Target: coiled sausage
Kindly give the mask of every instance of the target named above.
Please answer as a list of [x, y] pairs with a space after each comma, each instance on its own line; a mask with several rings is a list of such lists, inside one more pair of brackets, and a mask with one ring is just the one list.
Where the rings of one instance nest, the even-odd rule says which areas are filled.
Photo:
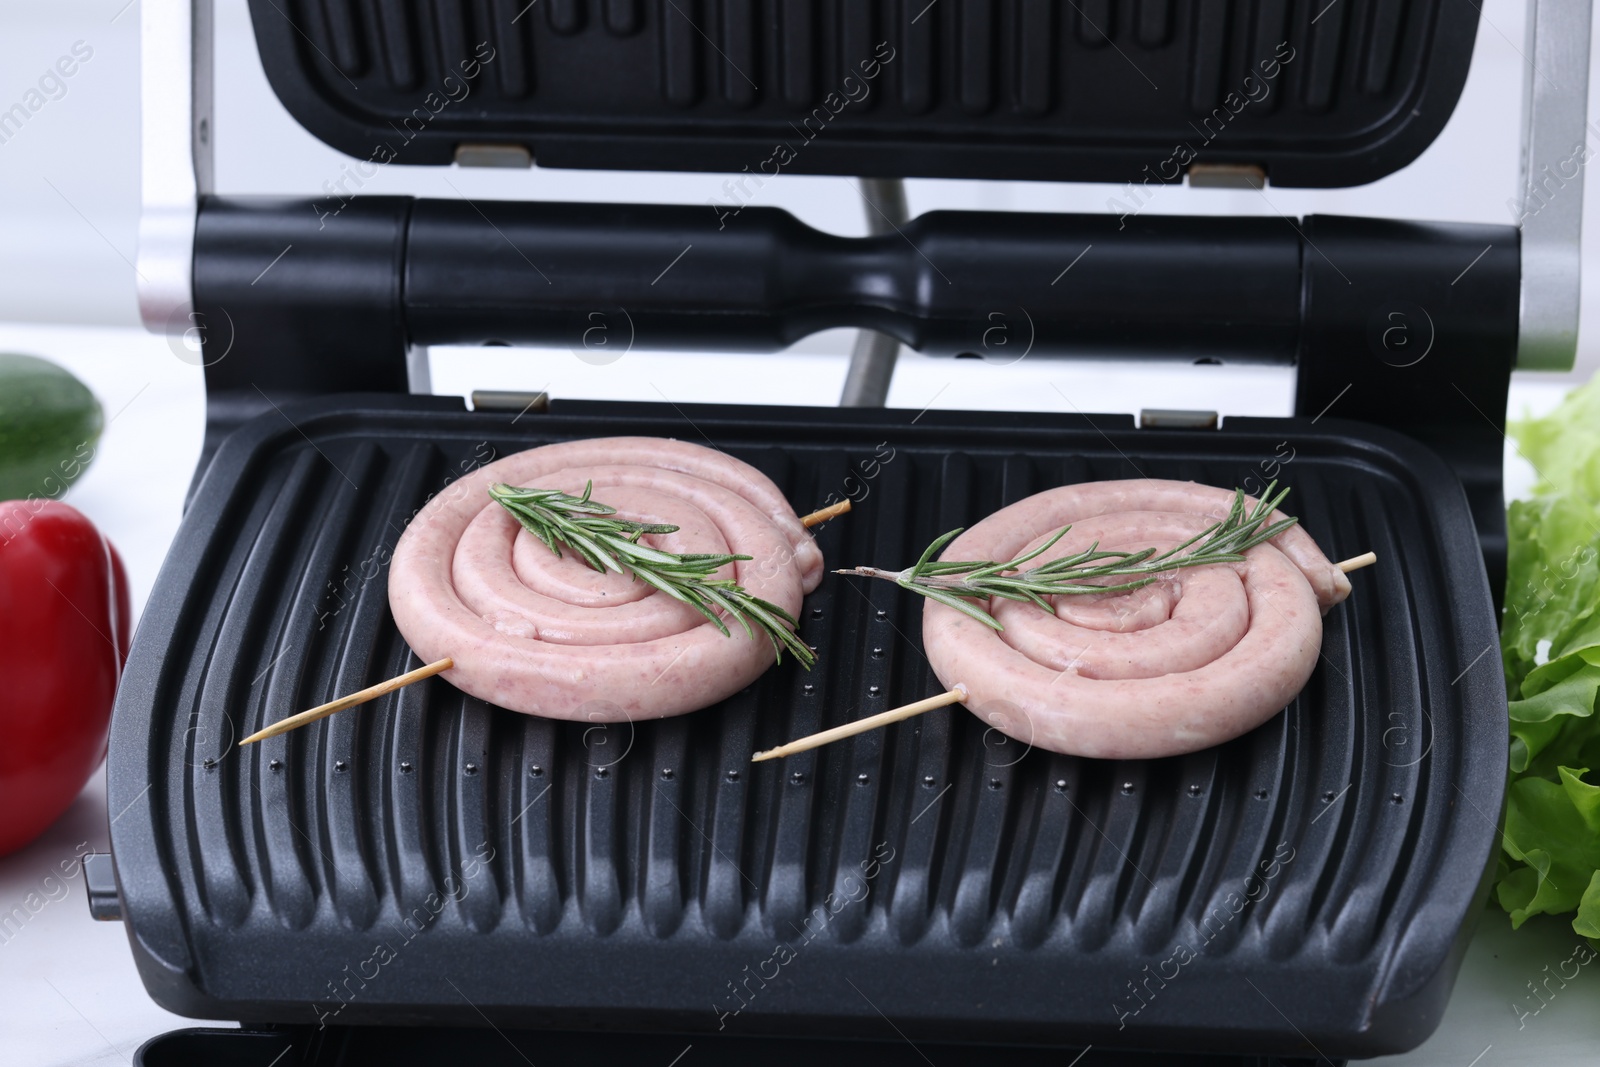
[[[994, 599], [987, 608], [1005, 628], [1001, 633], [930, 599], [924, 609], [923, 633], [926, 652], [941, 684], [966, 688], [968, 709], [1018, 741], [1053, 751], [1097, 758], [1154, 758], [1191, 752], [1229, 740], [1263, 723], [1295, 697], [1312, 674], [1321, 648], [1321, 615], [1348, 595], [1350, 582], [1298, 524], [1248, 552], [1242, 564], [1215, 564], [1166, 572], [1156, 582], [1128, 593], [1063, 595], [1053, 598], [1054, 616], [1029, 603]], [[1102, 549], [1129, 551], [1177, 546], [1227, 515], [1235, 493], [1193, 483], [1144, 479], [1088, 483], [1049, 490], [1002, 509], [967, 530], [944, 550], [944, 560], [1004, 560], [1035, 547], [1066, 524], [1073, 529], [1030, 567], [1099, 544]]]
[[718, 572], [794, 615], [822, 575], [821, 553], [777, 487], [753, 467], [718, 451], [671, 439], [619, 437], [562, 443], [517, 453], [469, 473], [425, 505], [396, 544], [389, 579], [389, 602], [400, 632], [423, 661], [451, 657], [456, 665], [443, 676], [461, 690], [510, 710], [551, 717], [599, 722], [676, 715], [708, 706], [747, 686], [774, 661], [772, 645], [759, 628], [752, 637], [734, 620], [726, 637], [699, 613], [625, 574], [596, 572], [569, 550], [557, 558], [487, 494], [496, 483], [560, 490], [577, 496], [592, 481], [594, 498], [636, 521], [678, 525], [677, 533], [645, 536], [646, 542], [665, 551], [750, 555]]

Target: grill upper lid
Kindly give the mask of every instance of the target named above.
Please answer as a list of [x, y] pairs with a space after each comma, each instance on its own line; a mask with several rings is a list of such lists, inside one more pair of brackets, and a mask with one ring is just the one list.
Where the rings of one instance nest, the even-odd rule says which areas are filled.
[[335, 148], [372, 163], [527, 163], [556, 167], [749, 172], [754, 182], [781, 173], [1158, 183], [1177, 181], [1190, 166], [1258, 166], [1279, 186], [1342, 187], [1374, 181], [1413, 161], [1443, 129], [1464, 85], [1479, 18], [1477, 6], [1433, 0], [1346, 0], [1325, 4], [1082, 0], [767, 0], [446, 0], [430, 5], [360, 3], [356, 0], [250, 0], [258, 46], [273, 90], [304, 127]]

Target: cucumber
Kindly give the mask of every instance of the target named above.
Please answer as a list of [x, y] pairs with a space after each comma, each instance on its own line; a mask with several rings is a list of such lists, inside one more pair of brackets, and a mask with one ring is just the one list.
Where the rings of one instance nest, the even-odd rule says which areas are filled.
[[59, 498], [91, 463], [104, 423], [102, 407], [91, 391], [69, 371], [49, 361], [28, 355], [0, 353], [0, 499]]

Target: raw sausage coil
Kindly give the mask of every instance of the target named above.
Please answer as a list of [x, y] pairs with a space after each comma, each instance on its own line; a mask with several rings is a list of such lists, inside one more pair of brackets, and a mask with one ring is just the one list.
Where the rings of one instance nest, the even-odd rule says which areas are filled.
[[[941, 684], [966, 688], [968, 709], [1020, 742], [1060, 753], [1100, 758], [1156, 758], [1200, 750], [1248, 732], [1285, 707], [1306, 684], [1321, 652], [1321, 615], [1349, 595], [1349, 581], [1298, 524], [1248, 552], [1242, 564], [1216, 564], [1166, 572], [1154, 583], [1129, 593], [1053, 597], [1054, 616], [1029, 603], [995, 599], [986, 607], [1005, 629], [1001, 633], [930, 599], [923, 610], [925, 651]], [[1014, 558], [1069, 524], [1071, 531], [1030, 567], [1098, 543], [1107, 550], [1168, 549], [1184, 542], [1227, 515], [1235, 493], [1193, 483], [1143, 479], [1064, 486], [1027, 498], [984, 519], [949, 544], [942, 560], [998, 560]]]
[[557, 558], [487, 494], [495, 482], [581, 494], [592, 480], [594, 499], [616, 508], [621, 518], [680, 526], [678, 533], [646, 536], [644, 541], [667, 552], [749, 554], [718, 573], [794, 615], [821, 577], [822, 559], [816, 545], [776, 486], [754, 468], [721, 452], [678, 441], [654, 438], [606, 438], [556, 444], [508, 456], [465, 475], [426, 505], [407, 527], [394, 552], [389, 581], [390, 606], [401, 634], [424, 662], [451, 656], [456, 666], [442, 675], [461, 690], [510, 710], [557, 718], [599, 722], [678, 715], [716, 703], [754, 681], [774, 660], [772, 645], [758, 627], [752, 638], [736, 620], [727, 620], [731, 636], [725, 636], [696, 611], [623, 574], [596, 572], [569, 550]]

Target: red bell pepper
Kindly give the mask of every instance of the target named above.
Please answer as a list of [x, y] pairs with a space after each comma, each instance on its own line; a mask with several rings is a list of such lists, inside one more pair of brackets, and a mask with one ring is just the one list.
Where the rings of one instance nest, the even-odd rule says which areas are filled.
[[67, 809], [104, 757], [114, 694], [128, 653], [131, 625], [127, 577], [118, 553], [85, 516], [65, 503], [35, 500], [0, 502], [0, 856], [29, 844]]

